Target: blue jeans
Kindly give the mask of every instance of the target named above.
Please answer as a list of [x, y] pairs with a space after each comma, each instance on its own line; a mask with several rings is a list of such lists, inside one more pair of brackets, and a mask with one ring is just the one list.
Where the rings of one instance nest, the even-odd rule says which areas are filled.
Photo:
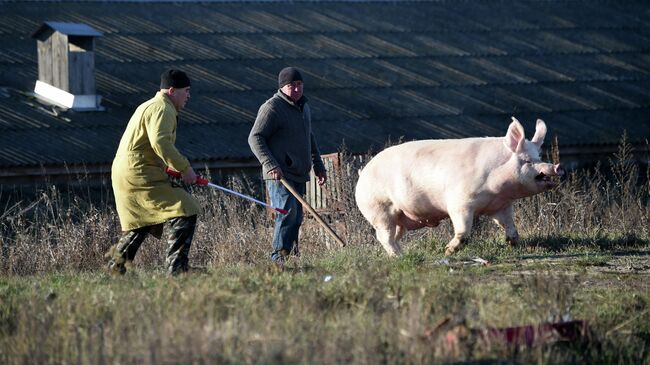
[[[279, 180], [266, 180], [266, 184], [272, 206], [284, 209], [289, 210], [289, 213], [285, 215], [276, 213], [274, 232], [273, 237], [271, 259], [276, 262], [283, 262], [283, 254], [288, 255], [293, 248], [294, 244], [298, 242], [299, 229], [303, 219], [303, 211], [301, 203], [285, 188]], [[287, 180], [295, 190], [303, 196], [306, 191], [306, 183], [301, 183], [289, 180]], [[284, 251], [282, 255], [280, 251]]]

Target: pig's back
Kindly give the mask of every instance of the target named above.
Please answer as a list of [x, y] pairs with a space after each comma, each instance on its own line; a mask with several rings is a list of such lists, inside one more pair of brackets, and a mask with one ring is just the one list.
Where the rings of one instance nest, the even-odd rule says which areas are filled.
[[387, 177], [397, 176], [417, 179], [429, 173], [434, 173], [452, 175], [462, 172], [476, 171], [479, 167], [486, 164], [486, 157], [490, 159], [501, 150], [502, 138], [488, 137], [484, 138], [448, 139], [414, 141], [392, 146], [379, 153], [363, 168], [381, 171], [380, 175]]
[[456, 195], [464, 191], [472, 191], [488, 171], [484, 161], [492, 153], [498, 153], [502, 144], [502, 138], [486, 137], [449, 140], [425, 140], [409, 142], [387, 148], [378, 154], [364, 167], [360, 180], [360, 188], [368, 190], [368, 198], [392, 204], [395, 208], [407, 211], [415, 215], [424, 214], [432, 210], [446, 211], [446, 197], [451, 194]]

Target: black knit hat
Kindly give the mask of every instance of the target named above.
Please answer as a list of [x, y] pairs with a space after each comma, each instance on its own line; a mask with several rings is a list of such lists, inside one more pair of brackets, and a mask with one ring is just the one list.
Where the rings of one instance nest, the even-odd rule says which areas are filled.
[[286, 85], [294, 81], [303, 81], [301, 74], [297, 68], [291, 67], [286, 67], [279, 72], [278, 79], [278, 83], [279, 89]]
[[170, 69], [165, 71], [161, 74], [161, 78], [160, 89], [167, 89], [171, 87], [178, 88], [184, 88], [190, 86], [190, 80], [186, 73], [182, 71], [174, 69]]

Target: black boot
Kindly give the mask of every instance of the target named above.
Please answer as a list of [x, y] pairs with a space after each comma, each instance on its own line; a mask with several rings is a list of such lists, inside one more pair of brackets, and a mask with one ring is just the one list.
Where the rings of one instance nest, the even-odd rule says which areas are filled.
[[178, 217], [170, 219], [165, 225], [168, 225], [167, 240], [168, 245], [166, 262], [168, 269], [168, 273], [174, 275], [189, 271], [189, 261], [188, 257], [196, 225], [197, 217], [198, 216], [194, 215], [189, 217]]

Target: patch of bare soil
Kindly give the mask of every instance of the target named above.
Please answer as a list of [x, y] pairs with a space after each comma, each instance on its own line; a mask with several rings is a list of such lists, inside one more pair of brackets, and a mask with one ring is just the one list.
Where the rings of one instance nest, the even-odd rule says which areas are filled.
[[589, 254], [575, 254], [559, 255], [548, 257], [534, 257], [522, 258], [515, 271], [520, 274], [528, 272], [533, 273], [540, 264], [546, 264], [552, 267], [557, 267], [558, 273], [569, 274], [573, 273], [585, 276], [583, 285], [606, 287], [628, 287], [643, 290], [650, 290], [650, 251], [622, 251], [599, 255]]
[[[529, 255], [504, 261], [486, 262], [479, 258], [465, 260], [443, 259], [435, 264], [439, 265], [448, 266], [450, 271], [458, 270], [478, 266], [492, 266], [499, 275], [514, 276], [547, 274], [552, 275], [579, 276], [582, 284], [594, 287], [608, 287], [631, 288], [641, 290], [650, 290], [650, 251], [622, 251], [617, 252], [597, 254], [591, 253], [575, 253], [551, 255]], [[491, 274], [483, 278], [486, 282], [494, 279]]]

